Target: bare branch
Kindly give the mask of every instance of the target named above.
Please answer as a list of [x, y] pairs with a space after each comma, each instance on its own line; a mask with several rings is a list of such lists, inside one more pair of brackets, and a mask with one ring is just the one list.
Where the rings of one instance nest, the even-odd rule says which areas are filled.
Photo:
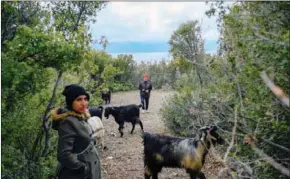
[[265, 72], [263, 72], [265, 71], [261, 72], [261, 76], [265, 83], [277, 97], [279, 97], [282, 102], [287, 106], [289, 107], [289, 97], [285, 94], [281, 88], [275, 85], [273, 81], [269, 78]]
[[58, 74], [58, 75], [53, 91], [52, 95], [48, 104], [42, 120], [43, 120], [42, 126], [44, 130], [45, 134], [45, 146], [42, 152], [42, 157], [46, 157], [45, 156], [49, 147], [49, 127], [46, 123], [48, 119], [48, 116], [47, 118], [50, 108], [51, 110], [52, 103], [55, 96], [56, 90], [61, 78], [62, 74], [61, 70]]
[[260, 155], [258, 156], [264, 157], [264, 160], [269, 163], [275, 168], [281, 172], [282, 173], [289, 177], [290, 177], [290, 171], [286, 168], [280, 164], [278, 163], [271, 157], [266, 154], [261, 150], [253, 145], [252, 148], [256, 154]]
[[275, 143], [263, 138], [260, 139], [262, 140], [266, 143], [271, 145], [275, 147], [277, 147], [282, 150], [286, 152], [290, 152], [290, 149], [289, 149], [285, 147]]
[[230, 145], [227, 149], [227, 153], [226, 151], [224, 158], [224, 162], [228, 161], [227, 160], [228, 155], [230, 151], [234, 145], [235, 136], [236, 134], [237, 120], [237, 108], [235, 108], [235, 114], [234, 112], [235, 118], [234, 116], [235, 120], [234, 126], [233, 128], [232, 137]]
[[[215, 123], [215, 124], [219, 130], [220, 130], [225, 133], [232, 134], [232, 132], [225, 130], [219, 126]], [[241, 136], [241, 137], [245, 135], [236, 133], [237, 136]]]
[[85, 6], [86, 2], [79, 2], [80, 7], [79, 10], [77, 20], [73, 28], [73, 31], [77, 31], [81, 17], [85, 10]]
[[271, 157], [264, 153], [263, 150], [262, 150], [257, 147], [256, 146], [255, 141], [256, 143], [256, 137], [249, 134], [244, 137], [244, 144], [246, 144], [250, 145], [254, 152], [260, 156], [265, 161], [269, 163], [275, 168], [285, 175], [289, 177], [290, 176], [290, 172], [287, 168], [282, 165], [278, 163]]

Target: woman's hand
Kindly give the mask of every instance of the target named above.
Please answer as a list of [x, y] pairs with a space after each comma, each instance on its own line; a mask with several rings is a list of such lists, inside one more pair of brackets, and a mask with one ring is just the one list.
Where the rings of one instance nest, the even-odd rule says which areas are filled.
[[86, 164], [82, 163], [84, 164], [79, 168], [75, 170], [73, 170], [73, 172], [79, 175], [88, 176], [89, 172], [89, 168]]

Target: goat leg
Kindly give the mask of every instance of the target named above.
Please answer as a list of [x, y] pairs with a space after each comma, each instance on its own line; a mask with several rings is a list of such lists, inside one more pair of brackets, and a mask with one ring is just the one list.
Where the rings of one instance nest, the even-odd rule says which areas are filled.
[[143, 128], [143, 124], [139, 118], [138, 121], [138, 122], [141, 128], [142, 132], [144, 132]]
[[151, 177], [151, 173], [152, 175], [151, 170], [147, 165], [146, 162], [147, 164], [146, 159], [145, 157], [144, 160], [145, 169], [144, 173], [145, 179], [150, 179]]
[[101, 146], [102, 150], [101, 148], [102, 152], [105, 148], [104, 137], [104, 136], [101, 138]]
[[199, 178], [202, 179], [206, 179], [206, 178], [203, 172], [199, 172], [198, 175]]
[[198, 175], [198, 172], [190, 170], [191, 169], [186, 169], [186, 172], [189, 173], [190, 177], [190, 179], [196, 179]]
[[197, 175], [197, 173], [190, 173], [190, 179], [196, 179]]
[[119, 131], [121, 135], [119, 136], [122, 137], [123, 137], [123, 132], [121, 128]]
[[151, 177], [152, 176], [145, 173], [145, 175], [144, 173], [145, 179], [150, 179]]
[[120, 125], [118, 129], [121, 135], [120, 137], [123, 137], [123, 130], [122, 132], [123, 127], [121, 126]]
[[158, 179], [158, 172], [153, 172], [152, 175], [152, 179]]
[[135, 128], [135, 123], [133, 121], [132, 126], [132, 127], [131, 133], [132, 135]]

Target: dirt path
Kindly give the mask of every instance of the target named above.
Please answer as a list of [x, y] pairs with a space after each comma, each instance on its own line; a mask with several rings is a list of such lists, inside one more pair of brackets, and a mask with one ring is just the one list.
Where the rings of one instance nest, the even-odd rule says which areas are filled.
[[[105, 138], [105, 142], [108, 147], [101, 155], [102, 168], [104, 169], [104, 175], [105, 179], [144, 179], [143, 150], [140, 126], [136, 125], [133, 135], [130, 134], [131, 124], [127, 123], [125, 125], [123, 138], [121, 138], [117, 129], [118, 126], [111, 115], [109, 119], [103, 119], [103, 123], [106, 131]], [[159, 110], [161, 108], [164, 98], [169, 97], [173, 92], [166, 92], [159, 90], [161, 91], [152, 91], [149, 106], [149, 113], [141, 113], [140, 117], [143, 123], [145, 131], [156, 133], [164, 133], [169, 134], [169, 133], [160, 117]], [[139, 91], [132, 91], [130, 92], [124, 92], [114, 93], [112, 96], [112, 104], [110, 105], [116, 106], [128, 104], [140, 104]], [[159, 176], [160, 179], [180, 179], [189, 178], [184, 169], [171, 169], [163, 168]], [[215, 174], [217, 174], [217, 167], [210, 166], [206, 164], [203, 169], [209, 170], [205, 174], [208, 179], [214, 178]], [[210, 156], [206, 157], [210, 159]]]

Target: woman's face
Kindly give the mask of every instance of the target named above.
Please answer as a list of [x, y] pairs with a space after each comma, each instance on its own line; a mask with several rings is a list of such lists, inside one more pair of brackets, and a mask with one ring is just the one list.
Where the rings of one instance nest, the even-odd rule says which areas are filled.
[[83, 113], [87, 111], [88, 105], [88, 100], [86, 95], [81, 95], [77, 97], [73, 102], [72, 106], [73, 110], [77, 112], [78, 113]]

